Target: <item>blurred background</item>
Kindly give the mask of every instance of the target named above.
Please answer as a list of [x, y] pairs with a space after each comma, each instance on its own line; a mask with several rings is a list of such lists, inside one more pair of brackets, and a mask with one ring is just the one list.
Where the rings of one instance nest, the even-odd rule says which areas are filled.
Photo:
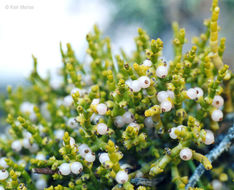
[[[171, 23], [175, 21], [179, 22], [180, 26], [185, 28], [189, 44], [185, 46], [184, 51], [191, 47], [191, 37], [199, 34], [205, 30], [203, 26], [203, 20], [209, 17], [212, 0], [94, 0], [90, 1], [86, 0], [0, 0], [0, 93], [5, 91], [6, 85], [17, 85], [22, 84], [32, 69], [32, 54], [38, 58], [39, 66], [39, 72], [44, 76], [49, 72], [54, 73], [61, 64], [61, 58], [59, 48], [60, 41], [65, 46], [66, 42], [70, 42], [80, 60], [84, 59], [87, 46], [85, 38], [86, 34], [91, 31], [94, 24], [98, 24], [104, 35], [111, 37], [113, 50], [117, 54], [121, 46], [128, 54], [135, 48], [133, 39], [137, 34], [137, 28], [141, 27], [147, 31], [151, 38], [156, 38], [160, 37], [164, 42], [164, 57], [168, 60], [171, 60], [173, 51], [171, 46], [172, 36]], [[224, 62], [234, 68], [234, 0], [220, 0], [219, 4], [221, 8], [219, 21], [222, 28], [220, 35], [227, 37], [226, 46], [226, 50], [224, 54]]]

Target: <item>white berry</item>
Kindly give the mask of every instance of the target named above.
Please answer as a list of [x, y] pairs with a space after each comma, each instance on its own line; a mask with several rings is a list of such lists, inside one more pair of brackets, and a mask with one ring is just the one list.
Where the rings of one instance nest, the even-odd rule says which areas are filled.
[[31, 146], [30, 140], [28, 138], [24, 138], [22, 142], [24, 148], [29, 149]]
[[54, 134], [56, 139], [62, 140], [64, 135], [64, 130], [60, 129], [56, 130], [55, 129]]
[[8, 178], [9, 174], [7, 170], [3, 169], [4, 170], [0, 170], [0, 180], [4, 180]]
[[8, 168], [9, 167], [6, 162], [5, 159], [7, 158], [3, 157], [0, 159], [0, 166], [3, 168]]
[[154, 124], [153, 119], [152, 121], [152, 117], [147, 117], [146, 119], [145, 117], [144, 123], [147, 128], [153, 128]]
[[35, 143], [33, 143], [32, 146], [29, 147], [29, 151], [33, 153], [37, 152], [39, 150], [39, 146]]
[[59, 166], [59, 170], [62, 175], [66, 175], [65, 176], [70, 174], [71, 172], [70, 164], [66, 163], [64, 163]]
[[97, 126], [97, 130], [98, 134], [103, 135], [105, 135], [107, 133], [108, 129], [107, 125], [104, 123], [99, 123]]
[[85, 160], [88, 162], [94, 162], [96, 157], [95, 158], [95, 154], [90, 152], [85, 155]]
[[73, 103], [73, 99], [71, 95], [67, 95], [69, 96], [64, 97], [64, 101], [63, 102], [64, 106], [68, 107], [72, 106]]
[[43, 190], [47, 187], [47, 183], [45, 179], [43, 178], [41, 178], [37, 180], [36, 181], [35, 185], [37, 190]]
[[99, 160], [101, 164], [105, 163], [105, 162], [110, 160], [108, 153], [101, 153], [99, 157]]
[[152, 66], [152, 62], [148, 59], [147, 59], [145, 60], [144, 60], [143, 64], [144, 66], [148, 66], [148, 67]]
[[189, 98], [189, 99], [193, 99], [191, 100], [196, 99], [197, 95], [197, 93], [195, 89], [193, 88], [191, 88], [186, 91], [187, 95]]
[[124, 171], [119, 171], [116, 175], [115, 180], [116, 178], [117, 183], [122, 184], [123, 184], [128, 181], [128, 177], [129, 178], [127, 173]]
[[141, 89], [140, 82], [137, 80], [135, 80], [131, 82], [130, 87], [133, 91], [134, 92], [139, 92]]
[[222, 190], [223, 186], [221, 182], [218, 180], [216, 179], [211, 182], [211, 183], [214, 190]]
[[195, 87], [194, 89], [196, 90], [196, 94], [197, 98], [202, 97], [204, 93], [202, 89], [199, 87]]
[[101, 103], [102, 104], [98, 104], [96, 108], [96, 109], [98, 113], [98, 114], [103, 115], [105, 115], [107, 111], [107, 106], [105, 104]]
[[170, 98], [173, 99], [175, 98], [174, 92], [169, 90], [167, 90], [167, 93]]
[[183, 148], [180, 152], [180, 157], [181, 159], [186, 161], [191, 159], [192, 157], [192, 150], [188, 148]]
[[172, 139], [176, 139], [177, 138], [177, 134], [176, 136], [175, 131], [176, 127], [174, 127], [170, 129], [169, 135]]
[[93, 99], [91, 105], [96, 105], [100, 103], [100, 99]]
[[156, 75], [160, 78], [165, 78], [168, 74], [168, 68], [164, 66], [159, 66], [156, 70]]
[[128, 124], [134, 121], [134, 116], [131, 112], [127, 111], [129, 112], [125, 112], [123, 116], [124, 122]]
[[36, 159], [41, 160], [46, 160], [46, 158], [44, 154], [43, 153], [39, 153], [36, 155]]
[[205, 141], [203, 142], [207, 145], [213, 144], [214, 142], [215, 141], [213, 132], [210, 130], [205, 130], [206, 132]]
[[12, 142], [11, 147], [14, 151], [18, 152], [21, 151], [22, 147], [22, 145], [20, 141], [18, 140], [16, 140]]
[[161, 102], [168, 98], [169, 96], [169, 94], [165, 91], [161, 91], [157, 93], [157, 98], [159, 102]]
[[81, 173], [81, 172], [83, 169], [83, 167], [81, 163], [79, 162], [74, 162], [70, 165], [71, 169], [71, 172], [75, 174], [77, 174]]
[[79, 128], [79, 125], [75, 119], [74, 117], [70, 118], [69, 118], [67, 122], [67, 125], [73, 129], [77, 128], [78, 126]]
[[87, 146], [89, 145], [83, 144], [82, 144], [78, 147], [78, 151], [80, 155], [84, 158], [87, 153], [91, 152], [91, 149]]
[[214, 98], [212, 104], [214, 106], [219, 109], [220, 108], [223, 106], [224, 102], [224, 100], [221, 96], [218, 95], [214, 96]]
[[220, 110], [217, 109], [213, 111], [211, 115], [212, 120], [218, 122], [222, 120], [223, 118], [223, 112]]
[[172, 103], [168, 100], [166, 100], [162, 102], [160, 106], [163, 112], [167, 112], [171, 110], [172, 108]]
[[121, 128], [125, 125], [125, 122], [123, 117], [121, 116], [117, 116], [116, 118], [115, 116], [115, 120], [114, 123], [116, 127]]
[[140, 129], [140, 125], [134, 122], [131, 123], [127, 126], [130, 126], [138, 129], [139, 130]]
[[143, 88], [148, 88], [150, 85], [150, 78], [146, 76], [142, 76], [138, 79], [140, 87]]

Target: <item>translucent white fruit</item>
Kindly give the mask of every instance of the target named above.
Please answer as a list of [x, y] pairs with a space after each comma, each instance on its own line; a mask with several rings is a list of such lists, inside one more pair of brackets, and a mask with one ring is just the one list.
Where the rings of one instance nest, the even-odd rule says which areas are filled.
[[105, 162], [110, 160], [108, 153], [101, 153], [99, 157], [99, 160], [101, 164], [105, 163]]
[[67, 95], [69, 96], [64, 97], [63, 105], [67, 107], [68, 107], [72, 106], [73, 102], [73, 99], [71, 95]]
[[195, 87], [194, 89], [196, 90], [196, 94], [197, 98], [202, 97], [204, 93], [202, 89], [199, 87]]
[[97, 126], [97, 130], [98, 134], [103, 135], [105, 135], [107, 133], [108, 129], [107, 125], [104, 123], [99, 123]]
[[146, 117], [144, 121], [145, 126], [148, 128], [153, 128], [154, 124], [153, 119], [152, 121], [152, 117]]
[[218, 180], [216, 179], [211, 182], [213, 189], [214, 190], [222, 190], [223, 186], [221, 182]]
[[103, 115], [105, 115], [107, 111], [107, 106], [105, 104], [101, 103], [102, 104], [98, 104], [96, 108], [96, 109], [98, 113], [98, 114]]
[[171, 110], [172, 108], [172, 103], [168, 100], [166, 100], [162, 102], [160, 106], [163, 112], [167, 112]]
[[203, 142], [207, 145], [213, 144], [215, 140], [213, 132], [210, 130], [205, 130], [206, 132], [205, 141]]
[[83, 169], [83, 167], [81, 163], [79, 162], [73, 162], [73, 164], [72, 162], [70, 166], [71, 168], [71, 172], [75, 174], [77, 174], [81, 173], [81, 172]]
[[134, 116], [131, 112], [127, 111], [129, 112], [125, 112], [123, 116], [124, 122], [128, 124], [134, 121]]
[[100, 103], [100, 99], [93, 99], [91, 105], [96, 105]]
[[85, 160], [88, 162], [94, 162], [96, 157], [95, 158], [95, 154], [90, 152], [85, 155]]
[[83, 144], [82, 144], [78, 147], [78, 151], [80, 155], [84, 158], [87, 153], [91, 152], [91, 149], [87, 146], [89, 145]]
[[66, 175], [65, 176], [70, 174], [71, 172], [70, 164], [66, 163], [64, 163], [59, 166], [59, 170], [62, 175]]
[[165, 78], [168, 74], [168, 68], [164, 66], [160, 66], [158, 67], [157, 67], [156, 71], [156, 75], [160, 78]]
[[21, 141], [20, 140], [16, 140], [12, 142], [11, 147], [13, 150], [17, 152], [21, 151], [22, 147]]
[[171, 99], [173, 99], [175, 98], [174, 92], [169, 90], [166, 91], [168, 95]]
[[193, 88], [191, 88], [186, 91], [187, 95], [189, 98], [190, 99], [196, 99], [197, 95], [197, 93], [195, 89]]
[[121, 116], [117, 116], [116, 118], [115, 116], [115, 120], [114, 123], [116, 127], [121, 128], [125, 125], [125, 122], [123, 117]]
[[54, 134], [56, 139], [62, 140], [64, 135], [64, 130], [60, 129], [56, 130], [55, 129]]
[[116, 175], [115, 180], [116, 178], [117, 183], [122, 184], [123, 184], [128, 181], [128, 177], [129, 178], [127, 173], [124, 171], [119, 171]]
[[45, 179], [44, 178], [40, 178], [37, 180], [36, 181], [35, 185], [37, 190], [43, 190], [47, 187], [47, 183]]
[[144, 66], [148, 66], [148, 67], [152, 66], [152, 62], [148, 59], [147, 59], [145, 60], [144, 60], [143, 64]]
[[22, 141], [23, 147], [27, 149], [29, 149], [31, 146], [30, 140], [28, 138], [24, 138]]
[[224, 100], [221, 96], [218, 95], [214, 96], [214, 98], [212, 104], [214, 106], [217, 108], [221, 108], [223, 106], [224, 102]]
[[140, 87], [143, 88], [148, 88], [150, 85], [150, 78], [146, 76], [142, 76], [138, 79]]
[[177, 138], [177, 134], [176, 136], [175, 131], [176, 127], [174, 127], [170, 129], [169, 135], [172, 139], [176, 139]]
[[191, 159], [192, 157], [192, 150], [188, 148], [183, 148], [180, 152], [180, 157], [181, 159], [186, 161]]
[[6, 157], [2, 157], [0, 160], [0, 166], [3, 168], [8, 168], [9, 167], [6, 162], [6, 160], [5, 162]]
[[46, 160], [46, 158], [44, 154], [43, 153], [39, 153], [36, 155], [36, 159], [41, 160]]
[[4, 180], [8, 178], [9, 174], [7, 170], [3, 169], [4, 170], [0, 170], [0, 180]]
[[169, 96], [169, 94], [165, 91], [161, 91], [157, 93], [157, 98], [159, 102], [161, 102], [168, 98]]
[[70, 118], [69, 118], [67, 122], [66, 122], [68, 126], [74, 129], [79, 127], [79, 125], [77, 121], [76, 121], [74, 117]]
[[38, 144], [34, 143], [33, 142], [32, 146], [29, 147], [29, 151], [32, 153], [36, 153], [39, 149], [39, 148]]
[[132, 81], [132, 83], [130, 84], [130, 88], [134, 91], [132, 92], [139, 92], [141, 90], [141, 86], [139, 81], [137, 80], [136, 80]]
[[213, 111], [211, 115], [212, 120], [217, 122], [222, 121], [223, 117], [223, 112], [220, 110], [217, 109]]

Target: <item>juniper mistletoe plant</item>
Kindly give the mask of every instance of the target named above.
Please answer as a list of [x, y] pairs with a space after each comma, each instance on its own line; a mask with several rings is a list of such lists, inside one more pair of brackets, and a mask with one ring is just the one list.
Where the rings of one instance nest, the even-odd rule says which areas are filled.
[[[37, 71], [37, 59], [33, 56], [34, 68], [29, 78], [31, 85], [25, 88], [20, 87], [15, 90], [8, 86], [8, 94], [4, 102], [4, 108], [7, 115], [7, 132], [1, 136], [0, 145], [0, 189], [45, 189], [49, 190], [94, 189], [125, 189], [129, 190], [162, 189], [220, 189], [224, 187], [231, 189], [233, 185], [234, 173], [228, 157], [216, 167], [212, 166], [215, 159], [231, 146], [231, 142], [234, 136], [234, 127], [230, 126], [230, 122], [220, 125], [221, 120], [230, 120], [230, 114], [233, 110], [232, 100], [233, 76], [227, 65], [223, 64], [222, 57], [225, 47], [225, 39], [218, 39], [219, 27], [217, 23], [219, 13], [218, 0], [213, 0], [211, 18], [204, 22], [206, 29], [204, 33], [192, 40], [193, 46], [186, 54], [182, 53], [183, 46], [186, 41], [184, 29], [173, 23], [174, 37], [173, 43], [174, 51], [174, 59], [168, 62], [162, 59], [163, 42], [159, 39], [149, 41], [149, 37], [143, 29], [138, 29], [138, 35], [135, 39], [136, 49], [131, 56], [127, 55], [122, 51], [120, 55], [113, 56], [109, 38], [102, 38], [100, 32], [95, 25], [94, 32], [87, 34], [88, 47], [87, 52], [91, 60], [82, 64], [76, 57], [69, 43], [66, 52], [61, 48], [63, 66], [60, 71], [60, 79], [42, 78]], [[229, 133], [218, 141], [219, 136], [225, 134], [226, 127], [230, 127]], [[204, 170], [212, 170], [205, 176], [201, 176]], [[218, 144], [215, 149], [214, 143]]]

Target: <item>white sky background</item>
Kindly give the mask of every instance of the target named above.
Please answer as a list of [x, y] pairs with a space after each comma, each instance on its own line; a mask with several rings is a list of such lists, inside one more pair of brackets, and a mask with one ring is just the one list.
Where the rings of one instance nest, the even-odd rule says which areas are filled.
[[[85, 38], [86, 34], [91, 31], [94, 24], [97, 23], [102, 30], [106, 27], [109, 21], [111, 9], [104, 0], [94, 0], [90, 1], [86, 0], [79, 0], [75, 1], [69, 0], [0, 0], [0, 80], [10, 80], [16, 77], [27, 77], [32, 68], [32, 59], [31, 55], [34, 54], [38, 59], [39, 64], [38, 65], [39, 71], [42, 75], [46, 74], [48, 70], [54, 70], [61, 65], [61, 58], [59, 48], [59, 41], [63, 43], [64, 47], [67, 42], [70, 42], [77, 55], [80, 56], [85, 52], [87, 46]], [[19, 7], [21, 5], [28, 6], [32, 6], [34, 9], [23, 9]], [[19, 6], [15, 10], [12, 5]]]

